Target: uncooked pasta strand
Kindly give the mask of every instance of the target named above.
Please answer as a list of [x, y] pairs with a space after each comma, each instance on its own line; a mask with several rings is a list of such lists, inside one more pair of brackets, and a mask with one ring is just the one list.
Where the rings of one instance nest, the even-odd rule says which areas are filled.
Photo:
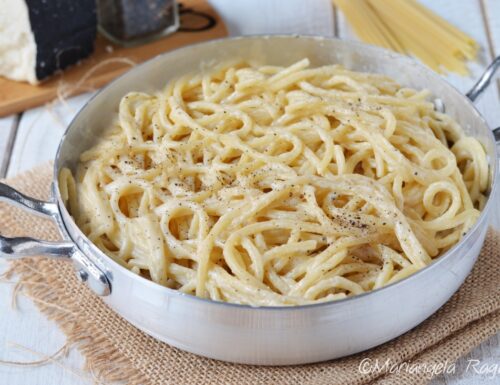
[[458, 29], [442, 18], [435, 14], [415, 0], [332, 0], [335, 4], [344, 14], [359, 38], [369, 43], [391, 49], [397, 52], [415, 55], [431, 68], [442, 73], [444, 69], [464, 75], [468, 74], [466, 60], [475, 60], [478, 54], [479, 46], [475, 40]]

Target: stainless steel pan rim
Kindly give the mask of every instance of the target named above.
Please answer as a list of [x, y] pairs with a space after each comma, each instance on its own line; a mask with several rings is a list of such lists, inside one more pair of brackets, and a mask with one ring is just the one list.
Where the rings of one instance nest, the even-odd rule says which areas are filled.
[[[494, 195], [498, 186], [497, 162], [491, 162], [491, 191], [485, 206], [475, 224], [458, 243], [423, 269], [397, 282], [369, 292], [334, 301], [312, 304], [294, 306], [293, 309], [300, 310], [304, 308], [334, 306], [339, 303], [353, 301], [363, 296], [373, 295], [391, 288], [395, 288], [414, 279], [420, 274], [434, 266], [441, 263], [466, 241], [470, 235], [480, 224], [487, 211], [491, 208]], [[133, 72], [141, 71], [143, 65], [156, 60], [160, 60], [165, 56], [175, 55], [179, 52], [193, 46], [209, 44], [215, 44], [220, 41], [230, 40], [269, 39], [290, 38], [290, 35], [251, 35], [217, 39], [206, 42], [197, 43], [191, 46], [179, 48], [159, 55], [135, 67], [123, 74], [101, 89], [86, 102], [68, 126], [60, 142], [53, 168], [54, 174], [54, 191], [59, 210], [68, 211], [62, 202], [58, 183], [59, 161], [60, 150], [66, 136], [74, 121], [99, 94]], [[146, 285], [160, 286], [171, 294], [199, 301], [208, 302], [218, 306], [226, 306], [244, 308], [255, 308], [254, 306], [215, 301], [198, 297], [180, 292], [160, 285], [134, 273], [119, 264], [96, 247], [93, 249], [110, 263], [122, 270], [133, 279], [142, 279]], [[413, 60], [388, 50], [353, 41], [348, 44], [361, 46], [375, 52], [379, 51], [397, 58], [404, 58], [409, 61]], [[484, 124], [488, 125], [473, 103], [453, 85], [449, 84], [457, 93], [467, 101]], [[336, 38], [329, 38], [311, 35], [292, 35], [299, 39], [328, 40], [341, 40]], [[289, 306], [268, 306], [259, 308], [272, 310], [281, 309], [291, 310]], [[445, 81], [431, 70], [418, 63], [413, 64], [433, 73], [440, 81]], [[80, 235], [85, 238], [85, 234], [73, 223]], [[494, 134], [490, 130], [490, 141], [495, 142]], [[498, 151], [495, 147], [495, 156], [498, 160]]]

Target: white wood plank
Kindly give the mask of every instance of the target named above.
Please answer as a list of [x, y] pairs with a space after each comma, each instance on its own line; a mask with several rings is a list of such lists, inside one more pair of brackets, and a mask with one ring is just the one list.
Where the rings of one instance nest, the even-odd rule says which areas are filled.
[[10, 155], [9, 143], [15, 130], [17, 122], [17, 116], [8, 116], [10, 117], [0, 118], [0, 177], [4, 177], [6, 175], [2, 175], [6, 172], [6, 166], [7, 166]]
[[360, 41], [360, 40], [355, 33], [348, 22], [343, 12], [338, 8], [334, 6], [335, 17], [336, 23], [336, 27], [337, 37], [347, 40], [351, 40]]
[[[43, 358], [13, 345], [13, 343], [33, 350], [46, 356], [50, 356], [63, 346], [66, 341], [64, 334], [58, 329], [54, 323], [41, 314], [31, 301], [20, 296], [18, 302], [19, 310], [12, 310], [11, 303], [13, 284], [0, 282], [0, 342], [0, 360], [5, 360], [26, 362], [39, 360]], [[59, 361], [66, 369], [55, 364], [29, 367], [23, 366], [15, 366], [0, 364], [0, 384], [31, 384], [42, 385], [46, 384], [59, 385], [67, 384], [82, 385], [89, 385], [93, 383], [90, 375], [82, 371], [83, 358], [76, 349], [72, 349], [68, 357], [64, 358]], [[0, 259], [0, 271], [4, 271], [6, 267], [6, 261]], [[70, 369], [80, 373], [83, 377], [73, 374]]]
[[49, 106], [37, 108], [27, 111], [22, 115], [13, 149], [9, 167], [7, 172], [7, 176], [11, 176], [34, 167], [46, 161], [53, 160], [61, 137], [70, 122], [78, 111], [92, 95], [90, 92], [70, 99], [63, 103], [59, 103]]
[[7, 143], [9, 137], [15, 121], [16, 116], [9, 116], [11, 117], [0, 118], [0, 163], [5, 154]]
[[491, 38], [493, 51], [496, 56], [500, 55], [500, 1], [496, 0], [480, 0], [483, 2], [485, 14], [487, 20]]
[[[488, 31], [490, 38], [491, 45], [490, 49], [495, 57], [500, 55], [500, 0], [481, 0], [483, 5], [484, 16], [486, 20]], [[497, 89], [500, 95], [500, 73], [497, 77]], [[495, 125], [496, 127], [500, 127], [500, 120]]]
[[222, 0], [208, 0], [213, 7], [224, 20], [231, 36], [259, 34], [298, 34], [332, 36], [334, 32], [333, 23], [333, 13], [331, 0], [257, 0], [246, 1]]
[[[20, 308], [15, 312], [11, 307], [11, 301], [13, 284], [0, 282], [0, 351], [0, 360], [5, 360], [26, 362], [40, 360], [42, 357], [19, 348], [12, 344], [17, 344], [49, 357], [65, 344], [66, 337], [55, 325], [39, 312], [30, 300], [20, 297]], [[18, 132], [10, 161], [9, 175], [36, 165], [48, 159], [52, 159], [65, 126], [88, 96], [84, 96], [69, 101], [68, 106], [55, 106], [53, 110], [42, 108], [25, 112], [19, 123]], [[66, 384], [85, 385], [94, 383], [91, 376], [82, 371], [84, 359], [76, 349], [72, 349], [69, 355], [59, 361], [62, 365], [51, 364], [30, 367], [22, 366], [0, 365], [0, 384], [48, 384], [61, 385]], [[5, 155], [11, 155], [4, 152], [13, 133], [18, 117], [0, 118], [0, 160]], [[0, 260], [0, 272], [6, 270], [8, 263], [4, 260]]]

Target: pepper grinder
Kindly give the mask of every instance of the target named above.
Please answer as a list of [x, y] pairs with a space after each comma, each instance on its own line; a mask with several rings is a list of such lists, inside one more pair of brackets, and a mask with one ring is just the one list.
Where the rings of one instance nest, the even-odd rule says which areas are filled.
[[97, 0], [97, 5], [99, 25], [99, 31], [112, 42], [124, 46], [133, 46], [146, 43], [177, 31], [180, 25], [178, 5], [175, 0]]

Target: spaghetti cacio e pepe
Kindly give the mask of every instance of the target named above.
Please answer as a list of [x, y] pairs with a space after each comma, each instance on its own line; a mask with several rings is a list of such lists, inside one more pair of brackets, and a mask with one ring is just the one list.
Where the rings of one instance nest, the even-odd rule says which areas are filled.
[[462, 129], [450, 116], [434, 111], [428, 92], [404, 88], [386, 76], [350, 71], [336, 64], [311, 69], [307, 58], [287, 67], [249, 65], [243, 62], [228, 63], [169, 82], [163, 90], [153, 94], [131, 92], [122, 98], [117, 119], [94, 147], [83, 153], [74, 175], [66, 168], [58, 175], [63, 198], [80, 228], [98, 247], [120, 264], [162, 285], [205, 298], [258, 306], [295, 305], [334, 300], [376, 289], [411, 275], [455, 244], [475, 222], [484, 203], [489, 171], [484, 149], [476, 139], [464, 135]]

